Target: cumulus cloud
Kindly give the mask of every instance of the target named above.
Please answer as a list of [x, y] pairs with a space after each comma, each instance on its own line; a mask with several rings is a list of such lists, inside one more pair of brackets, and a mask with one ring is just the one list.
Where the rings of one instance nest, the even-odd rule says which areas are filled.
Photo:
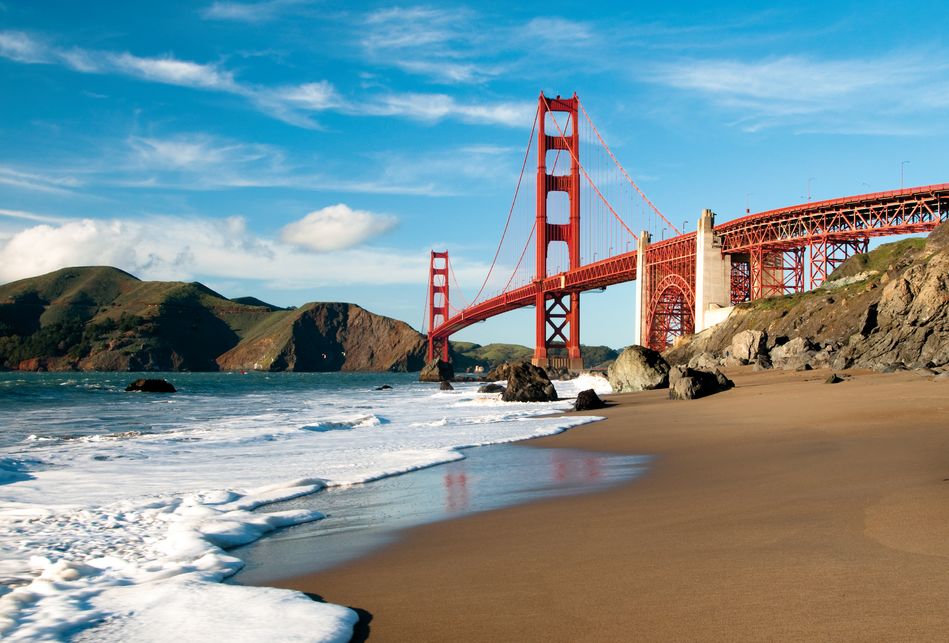
[[7, 233], [6, 238], [0, 237], [0, 283], [45, 273], [68, 266], [89, 265], [113, 265], [145, 279], [176, 280], [209, 279], [252, 280], [283, 289], [345, 284], [416, 284], [425, 279], [425, 254], [373, 248], [355, 248], [329, 253], [312, 253], [274, 239], [258, 236], [249, 231], [244, 218], [213, 219], [160, 216], [147, 219], [86, 219], [36, 225]]
[[360, 244], [393, 228], [397, 223], [397, 219], [390, 216], [374, 214], [367, 211], [354, 210], [344, 204], [338, 204], [309, 213], [302, 219], [287, 225], [281, 231], [280, 238], [284, 243], [319, 252], [329, 252], [352, 247]]

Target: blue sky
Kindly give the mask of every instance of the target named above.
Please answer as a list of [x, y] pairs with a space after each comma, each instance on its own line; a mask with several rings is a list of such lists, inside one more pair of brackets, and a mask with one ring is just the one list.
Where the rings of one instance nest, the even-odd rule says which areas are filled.
[[[539, 93], [578, 94], [628, 172], [672, 222], [695, 221], [702, 208], [713, 208], [722, 220], [755, 211], [816, 199], [899, 187], [902, 160], [906, 186], [949, 181], [944, 153], [949, 132], [949, 58], [940, 42], [947, 11], [937, 3], [906, 4], [897, 13], [885, 2], [797, 3], [787, 7], [741, 3], [546, 3], [396, 4], [273, 0], [261, 2], [0, 2], [0, 283], [70, 265], [112, 264], [148, 279], [199, 280], [230, 297], [252, 294], [282, 306], [312, 301], [350, 301], [421, 326], [429, 248], [449, 248], [460, 284], [469, 297], [477, 291], [503, 227]], [[628, 284], [583, 298], [582, 341], [620, 346], [632, 342], [633, 287]], [[532, 311], [519, 311], [466, 330], [457, 340], [533, 342]]]

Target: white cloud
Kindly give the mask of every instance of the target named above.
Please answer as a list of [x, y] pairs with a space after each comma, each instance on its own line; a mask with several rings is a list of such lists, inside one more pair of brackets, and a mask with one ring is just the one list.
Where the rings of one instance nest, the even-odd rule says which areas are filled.
[[58, 194], [71, 194], [74, 188], [81, 186], [81, 182], [74, 177], [65, 175], [58, 176], [53, 174], [19, 170], [8, 166], [0, 166], [0, 184], [20, 189]]
[[431, 94], [405, 93], [382, 96], [376, 100], [362, 105], [355, 109], [365, 114], [382, 116], [402, 116], [418, 120], [435, 122], [447, 118], [452, 118], [471, 123], [494, 124], [516, 127], [526, 127], [532, 120], [536, 106], [531, 102], [505, 102], [490, 104], [464, 103], [446, 94]]
[[[0, 31], [0, 56], [19, 62], [60, 64], [81, 73], [118, 74], [145, 81], [227, 93], [244, 97], [263, 112], [293, 125], [309, 128], [318, 126], [308, 116], [313, 113], [331, 110], [355, 116], [400, 116], [419, 120], [434, 121], [452, 118], [471, 123], [525, 127], [531, 122], [532, 104], [511, 102], [477, 103], [461, 102], [447, 95], [414, 93], [384, 95], [348, 100], [342, 97], [331, 83], [325, 80], [272, 87], [239, 83], [232, 72], [215, 65], [178, 59], [170, 55], [159, 57], [140, 57], [127, 52], [119, 53], [75, 48], [67, 50], [49, 46], [21, 32]], [[461, 65], [452, 72], [460, 77], [470, 73]]]
[[349, 248], [360, 244], [393, 228], [398, 223], [396, 218], [353, 209], [344, 204], [337, 204], [309, 213], [302, 219], [287, 225], [281, 230], [280, 239], [288, 244], [319, 252], [329, 252]]
[[534, 42], [538, 40], [542, 40], [548, 43], [555, 43], [559, 46], [568, 48], [581, 44], [586, 44], [595, 41], [595, 30], [589, 23], [570, 20], [558, 17], [537, 17], [532, 19], [524, 26], [522, 34], [526, 41]]
[[[425, 280], [427, 254], [423, 251], [408, 251], [363, 247], [327, 253], [312, 253], [274, 239], [258, 237], [248, 231], [244, 220], [239, 217], [220, 219], [157, 216], [132, 220], [112, 219], [73, 220], [57, 225], [42, 224], [16, 231], [4, 238], [0, 235], [0, 283], [45, 273], [65, 267], [83, 265], [113, 265], [145, 279], [176, 280], [230, 280], [253, 281], [270, 288], [301, 289], [322, 286], [420, 284]], [[460, 278], [473, 282], [484, 274], [485, 265], [454, 262]]]
[[39, 63], [46, 62], [45, 47], [25, 33], [12, 31], [0, 31], [0, 56], [19, 62], [30, 63]]
[[[219, 69], [214, 65], [202, 64], [176, 59], [170, 56], [159, 58], [146, 58], [135, 56], [129, 53], [109, 54], [102, 57], [104, 62], [109, 63], [115, 70], [137, 78], [154, 82], [205, 89], [212, 89], [236, 93], [243, 93], [243, 88], [236, 84], [231, 73]], [[78, 72], [86, 70], [77, 68]]]
[[270, 0], [258, 2], [234, 2], [218, 0], [214, 2], [201, 13], [205, 18], [218, 20], [251, 23], [257, 23], [266, 22], [274, 19], [284, 10], [300, 4], [306, 4], [306, 0]]
[[[824, 60], [801, 56], [787, 56], [754, 61], [712, 59], [706, 60], [687, 60], [655, 66], [646, 80], [702, 95], [721, 108], [737, 113], [737, 123], [749, 131], [778, 124], [802, 124], [825, 131], [861, 131], [877, 133], [895, 126], [905, 132], [905, 127], [894, 122], [894, 116], [915, 113], [936, 107], [930, 102], [916, 100], [919, 86], [925, 84], [929, 87], [921, 94], [932, 98], [949, 87], [937, 74], [946, 68], [929, 59], [908, 54], [893, 54], [872, 59]], [[946, 107], [947, 101], [940, 101], [940, 107]]]

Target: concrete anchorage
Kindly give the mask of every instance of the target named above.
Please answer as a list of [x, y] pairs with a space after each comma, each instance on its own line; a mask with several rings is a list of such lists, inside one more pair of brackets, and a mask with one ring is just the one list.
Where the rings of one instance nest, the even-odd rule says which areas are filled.
[[699, 219], [696, 240], [695, 305], [695, 332], [699, 332], [726, 319], [731, 310], [731, 257], [721, 253], [721, 241], [714, 232], [714, 213], [708, 209], [704, 209]]
[[646, 269], [646, 255], [652, 237], [648, 231], [643, 230], [640, 234], [637, 245], [637, 268], [635, 285], [636, 299], [636, 312], [634, 320], [634, 342], [639, 345], [648, 346], [648, 339], [645, 335], [648, 327], [647, 318], [648, 310], [647, 299], [649, 291], [647, 285], [648, 277]]

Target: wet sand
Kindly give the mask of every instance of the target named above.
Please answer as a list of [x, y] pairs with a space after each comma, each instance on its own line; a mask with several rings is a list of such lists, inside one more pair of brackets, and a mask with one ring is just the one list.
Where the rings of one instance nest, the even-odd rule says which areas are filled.
[[738, 386], [732, 391], [692, 402], [669, 401], [664, 391], [608, 396], [618, 405], [600, 413], [609, 419], [530, 444], [656, 456], [647, 475], [603, 493], [536, 502], [412, 529], [396, 544], [338, 568], [277, 583], [369, 612], [370, 641], [880, 640], [947, 640], [949, 629], [949, 382], [907, 374], [853, 373], [853, 378], [836, 385], [823, 384], [828, 371], [756, 374], [742, 368], [731, 373]]

